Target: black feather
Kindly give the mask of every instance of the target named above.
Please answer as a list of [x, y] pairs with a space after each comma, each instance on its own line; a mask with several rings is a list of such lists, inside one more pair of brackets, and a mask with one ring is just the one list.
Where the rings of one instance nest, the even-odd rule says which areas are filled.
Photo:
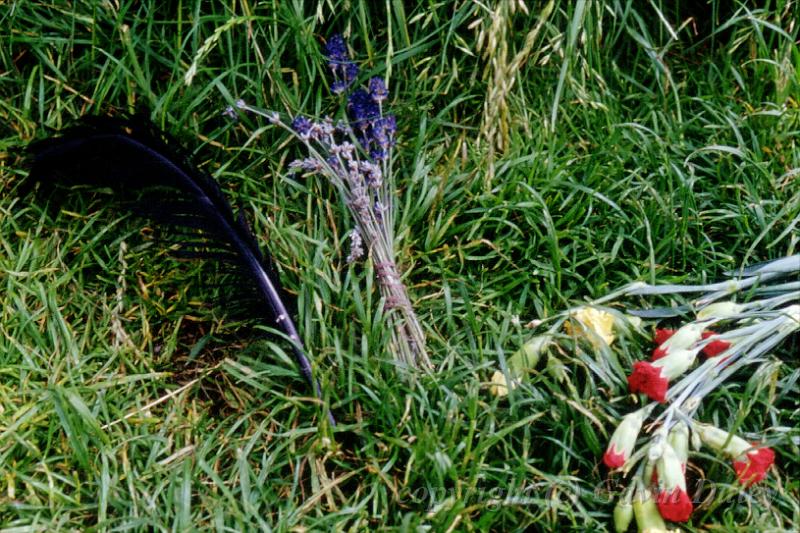
[[173, 148], [176, 143], [143, 120], [91, 117], [84, 120], [81, 125], [66, 130], [56, 137], [32, 144], [29, 149], [32, 156], [32, 165], [29, 180], [41, 182], [40, 189], [47, 190], [58, 184], [74, 185], [86, 184], [113, 189], [124, 205], [162, 226], [161, 232], [168, 235], [173, 226], [190, 239], [187, 245], [178, 249], [175, 256], [211, 258], [235, 263], [248, 282], [252, 293], [259, 301], [262, 318], [288, 337], [294, 357], [301, 373], [319, 398], [321, 393], [298, 333], [269, 254], [262, 253], [242, 213], [237, 217], [214, 178], [193, 166]]

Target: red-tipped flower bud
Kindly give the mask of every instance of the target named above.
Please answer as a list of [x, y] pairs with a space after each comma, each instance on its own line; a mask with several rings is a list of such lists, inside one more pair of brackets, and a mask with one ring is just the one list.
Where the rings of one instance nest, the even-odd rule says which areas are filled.
[[676, 522], [687, 522], [693, 511], [693, 504], [686, 491], [686, 485], [683, 465], [675, 451], [669, 444], [665, 444], [663, 452], [657, 464], [658, 479], [659, 487], [656, 502], [660, 513], [665, 519]]
[[610, 440], [607, 450], [604, 455], [603, 460], [607, 467], [611, 469], [621, 468], [630, 457], [636, 442], [639, 433], [646, 415], [647, 408], [643, 408], [625, 416], [615, 430]]

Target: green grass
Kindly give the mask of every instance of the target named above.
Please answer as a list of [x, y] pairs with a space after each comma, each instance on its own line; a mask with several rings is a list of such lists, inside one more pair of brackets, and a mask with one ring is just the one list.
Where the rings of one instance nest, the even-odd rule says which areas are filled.
[[[573, 302], [598, 297], [629, 281], [710, 281], [740, 264], [797, 253], [800, 194], [798, 7], [787, 3], [659, 2], [557, 3], [508, 96], [509, 142], [486, 189], [486, 140], [479, 141], [489, 71], [475, 43], [489, 16], [477, 2], [164, 2], [9, 2], [0, 6], [0, 526], [13, 530], [366, 530], [602, 530], [609, 527], [617, 478], [609, 480], [600, 460], [616, 418], [637, 402], [622, 387], [624, 372], [605, 380], [589, 369], [593, 355], [563, 350], [558, 360], [566, 374], [541, 364], [507, 400], [489, 395], [487, 379], [531, 333], [514, 323], [551, 316]], [[278, 262], [285, 285], [297, 296], [299, 325], [339, 425], [332, 429], [294, 369], [283, 345], [222, 311], [215, 268], [172, 260], [137, 221], [120, 215], [103, 195], [72, 195], [56, 208], [15, 192], [27, 173], [20, 149], [87, 113], [144, 111], [193, 150], [195, 162], [219, 178], [231, 199], [249, 213], [254, 229]], [[219, 112], [238, 97], [263, 108], [320, 115], [339, 112], [341, 104], [328, 95], [321, 37], [344, 30], [368, 74], [388, 75], [402, 138], [396, 151], [400, 201], [399, 256], [437, 371], [410, 383], [399, 379], [391, 361], [370, 265], [347, 266], [347, 210], [323, 180], [289, 176], [286, 165], [300, 152], [287, 136], [251, 118], [229, 124]], [[707, 484], [688, 530], [709, 526], [788, 530], [800, 523], [800, 372], [795, 341], [709, 399], [700, 414], [706, 422], [741, 421], [741, 432], [766, 438], [777, 452], [777, 466], [758, 490], [739, 492], [729, 464], [705, 453], [693, 457], [697, 475], [718, 481], [714, 494]], [[542, 8], [529, 1], [530, 12], [514, 14], [508, 47], [518, 51]], [[636, 337], [619, 354], [625, 369], [649, 347], [647, 339]], [[190, 86], [183, 78], [194, 61], [198, 68]]]

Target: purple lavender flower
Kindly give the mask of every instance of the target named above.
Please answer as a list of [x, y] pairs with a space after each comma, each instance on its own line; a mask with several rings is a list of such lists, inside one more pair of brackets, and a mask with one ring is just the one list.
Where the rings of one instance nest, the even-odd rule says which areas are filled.
[[394, 115], [387, 115], [381, 119], [381, 126], [384, 130], [387, 136], [393, 139], [397, 129], [396, 119]]
[[363, 89], [358, 89], [349, 96], [347, 109], [356, 133], [356, 137], [364, 150], [369, 153], [370, 158], [374, 160], [385, 160], [388, 156], [388, 151], [394, 144], [394, 137], [396, 130], [396, 120], [393, 115], [381, 116], [381, 108], [372, 93], [383, 94], [377, 83], [372, 84], [375, 91], [368, 92]]
[[[336, 124], [328, 134], [343, 133], [354, 135], [363, 151], [374, 161], [385, 161], [388, 157], [390, 149], [395, 144], [396, 121], [393, 115], [382, 116], [381, 103], [388, 98], [389, 92], [383, 79], [379, 77], [372, 77], [365, 88], [358, 88], [349, 95], [347, 102], [347, 114], [350, 121], [349, 125]], [[346, 42], [341, 34], [334, 34], [327, 40], [325, 47], [325, 54], [329, 61], [328, 65], [336, 78], [331, 85], [331, 91], [335, 94], [343, 94], [349, 89], [358, 74], [358, 66], [351, 60]], [[298, 118], [293, 124], [294, 129], [306, 139], [317, 139], [319, 136], [314, 124]]]
[[372, 125], [372, 136], [374, 141], [381, 149], [386, 150], [394, 145], [394, 136], [396, 129], [396, 121], [394, 115], [388, 115], [374, 121]]
[[334, 156], [330, 156], [326, 158], [326, 162], [334, 172], [339, 173], [342, 171], [342, 167], [340, 163], [338, 158]]
[[322, 163], [318, 159], [309, 157], [308, 158], [292, 161], [289, 165], [290, 170], [295, 171], [303, 171], [313, 173], [321, 172], [323, 169]]
[[347, 107], [351, 118], [358, 128], [364, 129], [369, 126], [370, 121], [380, 117], [380, 109], [378, 104], [366, 90], [359, 88], [350, 95]]
[[238, 116], [234, 108], [235, 107], [228, 105], [221, 114], [227, 118], [227, 119], [234, 120], [234, 121], [238, 119]]
[[343, 76], [344, 80], [348, 83], [352, 83], [358, 75], [359, 71], [359, 67], [355, 63], [351, 61], [344, 64], [343, 69]]
[[312, 122], [308, 118], [301, 116], [297, 116], [292, 122], [291, 126], [298, 134], [303, 135], [308, 135], [312, 127]]
[[358, 75], [359, 70], [358, 65], [351, 60], [349, 54], [344, 38], [341, 34], [334, 34], [328, 40], [325, 46], [325, 54], [328, 59], [328, 65], [334, 75], [335, 79], [331, 86], [331, 91], [335, 94], [342, 94], [351, 85]]
[[[292, 121], [291, 127], [310, 153], [310, 157], [293, 162], [289, 165], [293, 171], [307, 174], [318, 173], [328, 178], [339, 191], [357, 225], [351, 234], [351, 248], [346, 262], [351, 263], [366, 253], [371, 253], [379, 288], [387, 310], [393, 310], [389, 317], [393, 324], [392, 349], [397, 360], [405, 365], [431, 367], [425, 348], [425, 336], [415, 315], [395, 262], [394, 233], [394, 203], [395, 191], [392, 181], [383, 175], [390, 170], [388, 159], [395, 142], [397, 124], [394, 116], [383, 114], [382, 103], [388, 99], [389, 92], [383, 79], [378, 77], [371, 78], [364, 88], [351, 88], [358, 75], [358, 67], [350, 58], [346, 42], [341, 35], [332, 35], [325, 45], [325, 54], [333, 76], [331, 90], [337, 94], [348, 94], [343, 120], [335, 122], [329, 118], [314, 122], [300, 115]], [[283, 127], [288, 127], [283, 121], [278, 123]]]
[[368, 84], [369, 92], [374, 101], [380, 104], [382, 102], [388, 97], [389, 93], [387, 88], [383, 79], [379, 77], [374, 77], [370, 79]]
[[332, 63], [340, 64], [351, 61], [349, 55], [345, 41], [341, 34], [333, 34], [328, 40], [325, 46], [325, 54]]
[[350, 233], [350, 252], [346, 259], [347, 263], [349, 264], [353, 263], [364, 256], [363, 240], [360, 233], [357, 229], [353, 229]]
[[369, 152], [370, 159], [377, 161], [385, 161], [388, 157], [388, 152], [382, 148], [372, 148]]
[[381, 189], [382, 181], [382, 171], [380, 166], [370, 161], [363, 161], [359, 162], [359, 171], [363, 176], [368, 188], [375, 190]]

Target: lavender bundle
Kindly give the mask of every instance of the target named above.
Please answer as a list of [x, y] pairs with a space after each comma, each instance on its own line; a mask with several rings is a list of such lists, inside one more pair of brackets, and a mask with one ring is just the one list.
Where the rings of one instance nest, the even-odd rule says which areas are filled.
[[[686, 471], [691, 449], [707, 448], [730, 459], [736, 479], [745, 488], [763, 480], [775, 461], [775, 452], [763, 443], [748, 441], [740, 436], [696, 419], [704, 398], [749, 365], [763, 361], [766, 356], [800, 328], [800, 254], [743, 269], [727, 281], [704, 285], [650, 285], [634, 283], [598, 301], [561, 313], [547, 332], [532, 339], [508, 360], [506, 372], [498, 372], [493, 379], [493, 393], [504, 394], [516, 385], [524, 372], [532, 368], [551, 345], [558, 342], [558, 331], [563, 327], [569, 335], [588, 341], [601, 355], [596, 371], [603, 373], [611, 370], [603, 365], [602, 356], [609, 350], [617, 332], [642, 326], [642, 319], [665, 319], [694, 315], [677, 329], [656, 328], [653, 340], [656, 345], [650, 359], [635, 362], [627, 383], [630, 393], [643, 393], [652, 402], [621, 418], [603, 457], [604, 464], [612, 471], [631, 477], [631, 483], [614, 511], [616, 531], [626, 531], [635, 515], [639, 531], [665, 530], [665, 521], [688, 522], [694, 509], [694, 502], [687, 489]], [[702, 295], [682, 306], [622, 312], [602, 305], [626, 296], [678, 295], [696, 293]], [[646, 426], [649, 437], [640, 439], [645, 420], [653, 420]], [[701, 355], [706, 359], [696, 364]]]
[[[384, 113], [384, 105], [389, 95], [384, 79], [371, 77], [366, 88], [352, 89], [360, 69], [351, 59], [345, 42], [341, 35], [333, 35], [325, 45], [328, 65], [334, 77], [330, 90], [336, 95], [347, 95], [346, 118], [335, 122], [331, 117], [316, 121], [299, 115], [289, 123], [278, 114], [253, 107], [240, 100], [236, 103], [237, 108], [266, 118], [272, 124], [285, 129], [305, 146], [309, 156], [289, 164], [293, 172], [323, 176], [334, 186], [347, 206], [356, 226], [350, 232], [351, 249], [346, 261], [352, 263], [367, 255], [371, 259], [391, 328], [391, 350], [396, 361], [403, 366], [429, 368], [431, 364], [426, 350], [424, 333], [413, 308], [396, 262], [394, 226], [396, 215], [394, 175], [392, 169], [392, 149], [395, 145], [396, 121], [395, 116]], [[230, 107], [225, 114], [230, 114], [235, 111]]]

